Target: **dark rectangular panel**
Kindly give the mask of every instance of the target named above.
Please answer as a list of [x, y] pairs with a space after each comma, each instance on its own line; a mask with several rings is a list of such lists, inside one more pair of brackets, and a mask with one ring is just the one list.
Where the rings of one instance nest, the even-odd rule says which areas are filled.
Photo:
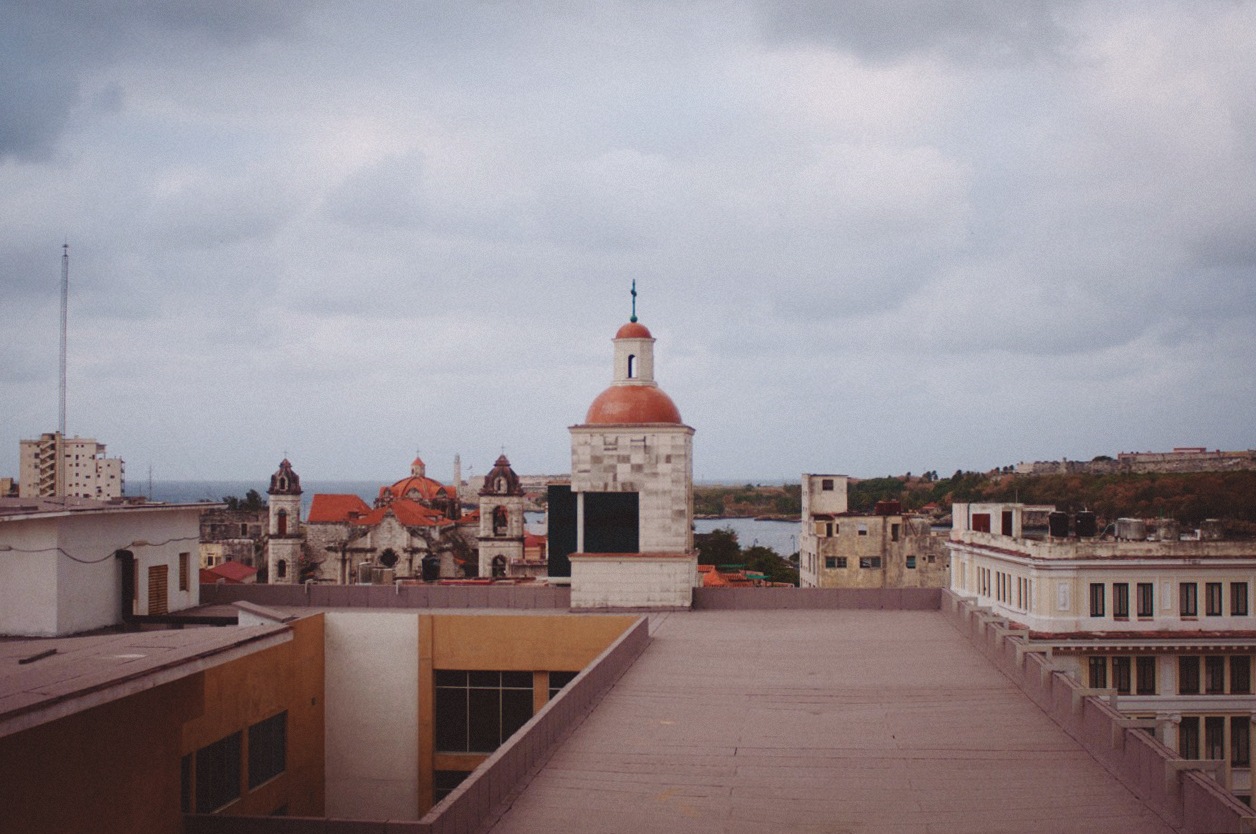
[[584, 493], [584, 551], [590, 553], [639, 553], [639, 497], [637, 492], [616, 492], [612, 493]]
[[548, 533], [547, 547], [548, 557], [548, 575], [554, 577], [570, 577], [571, 573], [569, 555], [575, 551], [577, 542], [577, 526], [576, 497], [569, 485], [552, 485], [548, 487], [547, 509]]

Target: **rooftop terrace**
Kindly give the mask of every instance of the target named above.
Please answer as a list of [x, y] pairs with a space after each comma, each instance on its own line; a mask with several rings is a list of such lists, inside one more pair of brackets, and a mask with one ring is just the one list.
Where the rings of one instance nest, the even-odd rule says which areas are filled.
[[721, 832], [801, 831], [916, 832], [1168, 832], [1172, 829], [1057, 725], [937, 612], [854, 610], [674, 612], [652, 616], [652, 643], [490, 830], [496, 834], [555, 830]]

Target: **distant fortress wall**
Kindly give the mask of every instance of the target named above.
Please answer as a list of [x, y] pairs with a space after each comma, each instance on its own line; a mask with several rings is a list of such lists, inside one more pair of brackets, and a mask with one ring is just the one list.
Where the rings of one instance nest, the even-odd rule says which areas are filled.
[[1215, 472], [1256, 469], [1256, 450], [1238, 451], [1209, 451], [1202, 447], [1186, 447], [1167, 452], [1122, 452], [1114, 459], [1083, 461], [1040, 461], [1018, 463], [1015, 468], [1016, 474], [1039, 475], [1068, 474], [1117, 474], [1130, 473]]

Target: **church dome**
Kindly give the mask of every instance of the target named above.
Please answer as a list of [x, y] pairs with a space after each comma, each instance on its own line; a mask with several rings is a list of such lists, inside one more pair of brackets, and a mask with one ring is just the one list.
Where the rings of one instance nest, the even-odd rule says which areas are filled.
[[511, 467], [510, 462], [503, 453], [496, 461], [494, 467], [485, 478], [484, 485], [480, 492], [481, 495], [523, 495], [523, 491], [518, 477]]
[[632, 321], [623, 325], [617, 332], [615, 338], [617, 339], [640, 338], [654, 338], [646, 326], [636, 321]]
[[656, 386], [612, 385], [600, 394], [589, 407], [584, 424], [633, 424], [658, 423], [681, 424], [682, 420], [678, 409], [670, 397]]

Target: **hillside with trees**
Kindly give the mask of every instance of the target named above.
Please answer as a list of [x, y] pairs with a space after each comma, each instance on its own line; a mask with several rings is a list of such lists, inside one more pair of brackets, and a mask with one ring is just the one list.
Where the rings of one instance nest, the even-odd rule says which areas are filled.
[[[1119, 517], [1172, 518], [1190, 527], [1208, 518], [1222, 519], [1230, 533], [1256, 534], [1256, 471], [1246, 470], [1228, 472], [1017, 475], [1006, 469], [983, 473], [958, 471], [949, 477], [939, 477], [938, 472], [852, 480], [848, 491], [850, 512], [871, 513], [879, 500], [899, 500], [907, 512], [936, 508], [936, 515], [946, 515], [955, 502], [1018, 502], [1037, 505], [1054, 505], [1063, 511], [1092, 510], [1107, 522]], [[694, 508], [697, 515], [732, 517], [797, 517], [802, 510], [799, 485], [771, 486], [747, 484], [743, 486], [695, 487]]]

